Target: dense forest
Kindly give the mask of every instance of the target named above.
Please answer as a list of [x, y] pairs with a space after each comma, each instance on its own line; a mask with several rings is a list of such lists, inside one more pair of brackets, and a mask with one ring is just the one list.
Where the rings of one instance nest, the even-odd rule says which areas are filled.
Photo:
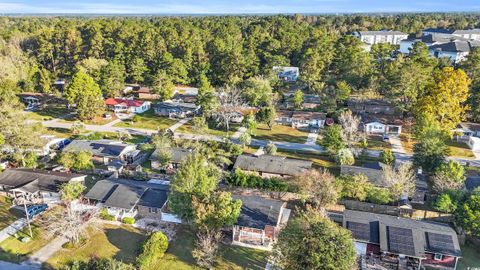
[[395, 48], [387, 44], [374, 46], [371, 52], [366, 52], [359, 41], [347, 34], [357, 30], [399, 30], [417, 36], [423, 28], [434, 27], [465, 29], [480, 27], [480, 14], [399, 14], [395, 15], [303, 16], [270, 16], [168, 17], [27, 17], [0, 17], [0, 89], [20, 91], [53, 92], [52, 82], [59, 78], [70, 80], [77, 71], [83, 70], [96, 80], [105, 96], [115, 96], [125, 83], [138, 83], [152, 86], [160, 83], [199, 85], [202, 78], [214, 86], [237, 85], [254, 76], [269, 76], [274, 65], [300, 66], [301, 70], [301, 81], [312, 91], [337, 99], [342, 95], [338, 90], [356, 93], [369, 93], [385, 96], [405, 112], [409, 112], [429, 81], [433, 80], [432, 71], [450, 65], [447, 61], [429, 59], [426, 47], [418, 46], [410, 57], [391, 58], [391, 53]]

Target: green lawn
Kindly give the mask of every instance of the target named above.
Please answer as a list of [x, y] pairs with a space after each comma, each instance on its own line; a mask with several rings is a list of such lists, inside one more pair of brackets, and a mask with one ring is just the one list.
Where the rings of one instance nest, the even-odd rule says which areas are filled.
[[7, 227], [13, 222], [18, 219], [19, 215], [19, 213], [18, 213], [12, 209], [10, 209], [11, 204], [7, 201], [7, 198], [0, 196], [0, 230]]
[[390, 143], [388, 141], [384, 141], [382, 136], [368, 136], [367, 139], [368, 145], [368, 149], [373, 150], [379, 150], [390, 149], [391, 147]]
[[46, 128], [46, 133], [52, 135], [53, 135], [60, 138], [69, 138], [73, 136], [73, 134], [71, 130], [70, 129], [60, 128]]
[[473, 153], [469, 147], [465, 143], [461, 142], [452, 141], [448, 141], [447, 144], [449, 146], [450, 152], [450, 156], [457, 157], [462, 157], [471, 158], [475, 157]]
[[116, 124], [113, 126], [120, 127], [132, 128], [153, 129], [153, 130], [160, 129], [166, 129], [168, 128], [177, 122], [177, 120], [172, 119], [165, 117], [155, 115], [153, 109], [150, 110], [142, 114], [138, 114], [131, 120], [127, 120]]
[[[144, 270], [169, 270], [171, 269], [180, 270], [203, 269], [196, 266], [191, 252], [194, 247], [194, 236], [192, 232], [185, 228], [181, 228], [177, 233], [176, 238], [171, 242], [166, 254], [161, 260], [150, 268]], [[248, 248], [226, 245], [221, 245], [220, 249], [221, 257], [214, 269], [260, 269], [264, 270], [267, 261], [268, 253], [263, 251]]]
[[[226, 130], [219, 127], [215, 127], [211, 124], [208, 129], [203, 132], [203, 134], [205, 134], [224, 137], [229, 137], [233, 135], [238, 129], [241, 126], [238, 124], [230, 124], [230, 130], [227, 132]], [[194, 134], [199, 133], [193, 130], [193, 128], [192, 121], [189, 121], [183, 125], [178, 128], [175, 132], [184, 133]]]
[[458, 267], [457, 269], [462, 270], [472, 269], [476, 268], [476, 269], [480, 268], [480, 252], [478, 247], [476, 247], [469, 243], [467, 243], [467, 244], [461, 247], [461, 249], [463, 257], [459, 260]]
[[288, 126], [280, 125], [274, 125], [271, 131], [266, 125], [259, 125], [256, 130], [254, 138], [263, 140], [280, 141], [290, 142], [297, 143], [305, 143], [308, 137], [308, 133]]
[[33, 222], [32, 226], [33, 238], [28, 242], [22, 242], [21, 239], [25, 237], [29, 237], [29, 231], [28, 227], [26, 227], [17, 233], [16, 237], [9, 237], [4, 241], [0, 243], [0, 260], [15, 262], [20, 262], [26, 259], [26, 256], [38, 250], [47, 244], [51, 240], [45, 237], [45, 232]]
[[30, 112], [26, 112], [26, 114], [29, 119], [41, 121], [51, 120], [53, 119], [67, 116], [71, 111], [63, 104], [49, 104], [44, 107], [39, 109], [38, 111]]
[[89, 231], [89, 238], [80, 247], [65, 248], [53, 255], [46, 263], [46, 268], [50, 268], [57, 269], [61, 266], [75, 260], [81, 260], [86, 261], [93, 257], [106, 258], [113, 258], [128, 263], [134, 263], [140, 251], [140, 247], [147, 237], [144, 233], [130, 226], [103, 225], [103, 228], [95, 229], [91, 228]]

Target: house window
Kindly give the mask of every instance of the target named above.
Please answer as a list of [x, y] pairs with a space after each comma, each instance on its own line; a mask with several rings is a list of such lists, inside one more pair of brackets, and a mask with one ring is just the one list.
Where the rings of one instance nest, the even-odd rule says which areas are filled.
[[441, 254], [435, 254], [434, 256], [434, 260], [439, 261], [443, 260], [443, 255]]
[[157, 208], [149, 208], [149, 213], [155, 213], [156, 214], [158, 210]]

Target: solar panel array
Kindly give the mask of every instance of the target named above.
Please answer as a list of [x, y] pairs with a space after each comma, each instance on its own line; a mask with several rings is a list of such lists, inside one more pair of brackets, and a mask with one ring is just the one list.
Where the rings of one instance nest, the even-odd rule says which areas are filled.
[[437, 233], [427, 232], [427, 238], [429, 250], [440, 253], [447, 254], [456, 254], [457, 252], [454, 246], [453, 239], [451, 235], [439, 234]]
[[352, 233], [355, 239], [370, 241], [370, 226], [371, 225], [362, 223], [347, 221], [347, 229], [349, 229]]
[[409, 255], [415, 256], [414, 242], [413, 237], [412, 230], [403, 228], [389, 226], [387, 227], [388, 237], [388, 243], [389, 251], [400, 254]]

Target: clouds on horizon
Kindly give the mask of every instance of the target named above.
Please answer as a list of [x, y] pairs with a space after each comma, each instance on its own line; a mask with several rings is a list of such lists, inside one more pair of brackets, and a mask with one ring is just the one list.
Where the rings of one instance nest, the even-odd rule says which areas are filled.
[[65, 0], [11, 0], [4, 2], [0, 1], [0, 13], [71, 13], [116, 14], [216, 14], [261, 13], [346, 13], [369, 12], [437, 12], [460, 11], [480, 11], [480, 0], [459, 0], [455, 2], [448, 0], [427, 0], [423, 1], [413, 0], [394, 1], [370, 0], [245, 0], [239, 4], [224, 0], [205, 0], [201, 2], [197, 0], [160, 0], [156, 1], [144, 0], [129, 1], [125, 0], [100, 0], [96, 1], [90, 0], [81, 1], [75, 0], [71, 1]]

